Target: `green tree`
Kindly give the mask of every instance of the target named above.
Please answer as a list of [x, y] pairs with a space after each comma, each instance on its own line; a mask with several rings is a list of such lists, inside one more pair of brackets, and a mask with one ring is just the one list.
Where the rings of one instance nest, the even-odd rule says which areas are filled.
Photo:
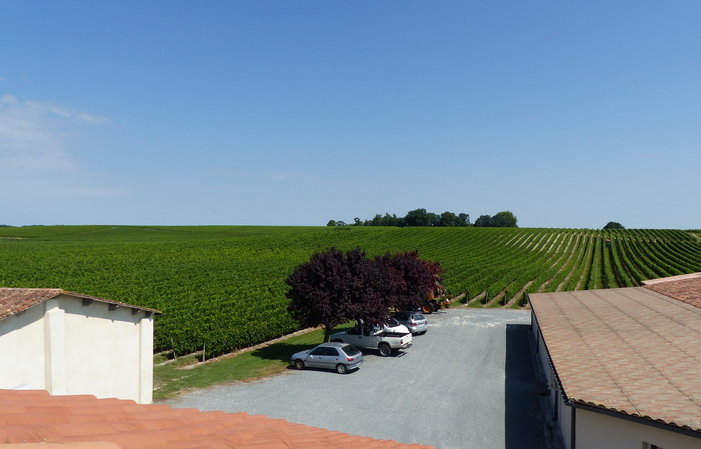
[[610, 221], [605, 225], [603, 229], [607, 230], [610, 229], [625, 229], [624, 226], [617, 222]]
[[492, 217], [489, 215], [482, 215], [475, 221], [474, 226], [477, 227], [491, 227], [492, 225]]
[[337, 224], [335, 220], [330, 220], [327, 224], [326, 226], [336, 226]]
[[408, 212], [404, 219], [406, 226], [416, 226], [420, 227], [433, 226], [438, 218], [436, 214], [427, 212], [426, 209], [421, 208]]
[[509, 211], [504, 211], [496, 214], [492, 219], [492, 226], [497, 227], [517, 227], [517, 219], [513, 213]]
[[446, 211], [439, 216], [437, 222], [437, 226], [444, 227], [456, 227], [460, 226], [460, 218], [453, 213], [448, 211]]

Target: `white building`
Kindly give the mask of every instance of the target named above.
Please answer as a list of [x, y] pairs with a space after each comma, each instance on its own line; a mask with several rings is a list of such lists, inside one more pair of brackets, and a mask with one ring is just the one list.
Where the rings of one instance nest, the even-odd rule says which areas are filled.
[[161, 313], [155, 310], [64, 291], [60, 289], [22, 289], [0, 288], [0, 389], [44, 389], [55, 395], [92, 394], [99, 398], [114, 397], [144, 403], [152, 403], [153, 377], [153, 315]]
[[651, 281], [643, 287], [535, 294], [530, 295], [533, 330], [537, 344], [536, 350], [549, 383], [553, 416], [560, 428], [566, 449], [701, 449], [701, 273]]

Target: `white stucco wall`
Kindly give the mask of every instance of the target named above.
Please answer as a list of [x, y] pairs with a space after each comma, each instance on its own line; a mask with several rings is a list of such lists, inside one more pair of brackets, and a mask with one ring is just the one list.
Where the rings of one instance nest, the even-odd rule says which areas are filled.
[[120, 307], [110, 312], [108, 304], [96, 301], [84, 307], [82, 298], [62, 295], [31, 308], [23, 314], [0, 321], [0, 361], [12, 361], [11, 364], [0, 363], [0, 388], [14, 388], [27, 384], [28, 388], [46, 389], [53, 394], [93, 394], [99, 398], [114, 397], [134, 400], [139, 403], [152, 403], [153, 373], [152, 361], [153, 347], [153, 317], [146, 318], [143, 311], [133, 315], [131, 307]]
[[13, 316], [0, 321], [0, 388], [9, 389], [17, 388], [30, 389], [45, 389], [44, 332], [44, 323], [43, 319], [44, 311], [43, 305], [31, 308], [19, 315]]
[[577, 419], [576, 430], [576, 449], [641, 449], [643, 442], [667, 449], [701, 449], [701, 439], [648, 425], [581, 409], [577, 409], [576, 414]]

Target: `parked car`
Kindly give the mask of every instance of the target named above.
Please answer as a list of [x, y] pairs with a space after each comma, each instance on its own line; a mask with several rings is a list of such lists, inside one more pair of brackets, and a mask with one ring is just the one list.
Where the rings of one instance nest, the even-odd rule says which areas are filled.
[[367, 325], [361, 321], [356, 322], [356, 326], [347, 332], [341, 332], [333, 334], [330, 339], [334, 342], [344, 342], [359, 347], [377, 350], [380, 355], [384, 357], [390, 356], [394, 350], [405, 349], [412, 346], [412, 336], [409, 330], [405, 326], [400, 324], [395, 320], [391, 320], [391, 322], [384, 326], [377, 326]]
[[291, 357], [291, 362], [296, 369], [304, 369], [305, 367], [329, 369], [336, 370], [339, 374], [344, 374], [351, 370], [357, 369], [365, 361], [362, 352], [352, 345], [347, 343], [330, 342], [324, 343], [310, 350], [302, 351], [295, 354]]
[[428, 329], [428, 322], [424, 315], [423, 315], [418, 311], [402, 311], [394, 313], [394, 318], [400, 323], [407, 327], [412, 334], [425, 334]]
[[408, 327], [393, 317], [389, 317], [388, 321], [383, 327], [383, 331], [393, 333], [404, 334], [412, 332]]

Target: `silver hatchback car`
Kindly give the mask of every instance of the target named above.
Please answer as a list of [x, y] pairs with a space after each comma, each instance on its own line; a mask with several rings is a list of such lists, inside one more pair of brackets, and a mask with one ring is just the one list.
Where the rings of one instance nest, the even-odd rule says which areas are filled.
[[399, 322], [408, 328], [412, 334], [425, 334], [428, 329], [428, 322], [424, 315], [423, 315], [418, 311], [404, 311], [400, 312], [396, 312], [393, 317]]
[[306, 368], [304, 367], [330, 369], [335, 370], [340, 374], [344, 374], [351, 370], [359, 368], [364, 361], [363, 353], [352, 345], [347, 343], [335, 342], [324, 343], [310, 350], [302, 351], [295, 354], [291, 357], [291, 362], [297, 370]]

